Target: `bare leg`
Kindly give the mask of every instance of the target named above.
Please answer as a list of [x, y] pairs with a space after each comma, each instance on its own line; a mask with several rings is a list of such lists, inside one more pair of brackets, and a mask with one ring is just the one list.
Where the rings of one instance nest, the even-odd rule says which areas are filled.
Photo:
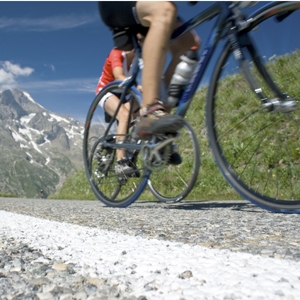
[[[201, 41], [200, 38], [194, 30], [193, 30], [181, 36], [170, 43], [169, 48], [170, 52], [172, 56], [172, 59], [167, 68], [164, 75], [165, 79], [165, 83], [166, 87], [168, 87], [170, 83], [173, 74], [177, 65], [180, 61], [180, 56], [193, 47], [195, 50], [199, 50], [201, 45]], [[175, 23], [175, 27], [174, 29], [178, 27], [184, 23], [180, 21]]]
[[[122, 136], [117, 136], [116, 138], [116, 142], [124, 141], [125, 139], [125, 135], [127, 131], [127, 127], [128, 117], [130, 109], [130, 103], [128, 102], [120, 107], [120, 109], [116, 117], [119, 123], [117, 128], [117, 132], [116, 133]], [[113, 116], [113, 115], [116, 110], [120, 100], [115, 96], [110, 96], [106, 101], [105, 106], [105, 110], [109, 115]], [[123, 149], [117, 149], [116, 151], [117, 155], [117, 159], [120, 160], [126, 157], [125, 150]], [[133, 112], [137, 110], [139, 107], [138, 103], [134, 102], [133, 107]], [[133, 113], [133, 114], [131, 118], [136, 118], [139, 113], [138, 111], [137, 113]]]
[[[119, 123], [118, 122], [117, 130], [116, 134], [117, 134], [116, 138], [116, 142], [120, 142], [125, 140], [125, 136], [127, 129], [127, 125], [129, 113], [129, 110], [123, 105], [121, 105], [120, 109], [116, 117]], [[113, 116], [114, 112], [115, 112], [120, 101], [118, 97], [114, 96], [112, 96], [106, 100], [105, 106], [105, 110], [109, 115]], [[116, 152], [118, 160], [122, 160], [121, 159], [126, 157], [124, 149], [117, 149]], [[120, 135], [122, 136], [117, 136]]]
[[176, 6], [171, 2], [147, 1], [138, 1], [136, 6], [139, 19], [143, 26], [150, 27], [144, 42], [143, 50], [144, 66], [142, 79], [143, 93], [143, 108], [155, 102], [159, 94], [159, 87], [166, 59], [166, 55], [168, 50], [170, 37], [175, 23], [177, 12]]
[[[170, 42], [169, 49], [172, 56], [172, 58], [164, 74], [164, 79], [161, 84], [164, 84], [164, 89], [167, 90], [170, 83], [176, 67], [180, 61], [180, 56], [184, 54], [186, 51], [191, 49], [192, 48], [195, 50], [199, 50], [201, 45], [201, 41], [200, 38], [194, 30], [191, 31]], [[183, 21], [178, 21], [180, 22], [176, 22], [174, 30], [178, 27], [183, 24]], [[166, 107], [166, 111], [170, 113], [172, 109], [172, 107]], [[161, 99], [164, 100], [166, 99]]]

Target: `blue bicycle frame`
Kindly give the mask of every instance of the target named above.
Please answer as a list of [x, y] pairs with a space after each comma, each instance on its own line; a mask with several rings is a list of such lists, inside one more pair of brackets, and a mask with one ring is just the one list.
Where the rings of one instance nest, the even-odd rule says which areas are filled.
[[[218, 16], [208, 39], [205, 47], [201, 54], [199, 61], [196, 65], [190, 81], [178, 103], [178, 106], [175, 113], [184, 117], [189, 107], [191, 101], [201, 81], [205, 71], [219, 41], [222, 37], [222, 34], [226, 27], [230, 23], [233, 13], [230, 8], [231, 2], [216, 2], [215, 4], [183, 24], [172, 33], [171, 40], [175, 39], [206, 21], [210, 20], [215, 17]], [[273, 2], [269, 2], [248, 16], [248, 19], [252, 19], [252, 15], [258, 15], [257, 20], [259, 20], [260, 11], [264, 16], [267, 12], [271, 16], [276, 13], [275, 8], [272, 12], [272, 6], [279, 3]], [[272, 86], [273, 84], [272, 80], [267, 80]], [[252, 79], [246, 75], [249, 81]], [[270, 10], [265, 11], [269, 6]], [[268, 77], [267, 73], [265, 77]], [[272, 87], [276, 90], [276, 87]]]
[[230, 15], [231, 11], [229, 10], [227, 2], [217, 2], [210, 7], [193, 18], [186, 22], [174, 31], [171, 37], [171, 40], [178, 38], [181, 35], [189, 31], [204, 22], [213, 18], [218, 15], [218, 18], [212, 30], [205, 47], [198, 62], [195, 67], [191, 79], [178, 103], [178, 106], [175, 114], [180, 115], [184, 117], [188, 109], [191, 100], [202, 78], [208, 64], [213, 54], [218, 41], [218, 38], [222, 32], [224, 28], [221, 28], [221, 26]]
[[[211, 6], [188, 21], [183, 24], [174, 31], [171, 37], [171, 41], [175, 39], [205, 22], [217, 17], [216, 21], [207, 40], [206, 45], [194, 70], [190, 82], [186, 87], [179, 101], [175, 114], [179, 115], [184, 117], [188, 109], [192, 99], [202, 79], [204, 74], [218, 43], [223, 36], [224, 30], [228, 30], [228, 26], [233, 19], [232, 2], [228, 2], [220, 1], [221, 2], [216, 2]], [[273, 1], [267, 3], [251, 14], [249, 15], [247, 19], [252, 19], [252, 16], [256, 15], [256, 19], [252, 22], [259, 21], [259, 19], [267, 14], [271, 16], [276, 13], [276, 9], [271, 8], [279, 3]], [[133, 67], [133, 76], [122, 82], [120, 86], [124, 86], [125, 88], [120, 98], [119, 107], [125, 100], [125, 96], [129, 88], [134, 86], [134, 83], [140, 70], [138, 62]], [[272, 88], [277, 94], [281, 94], [281, 93], [265, 71], [263, 66], [257, 59], [257, 63], [261, 66], [260, 69], [266, 80]], [[134, 35], [133, 36], [134, 47], [138, 58], [141, 58], [141, 49]], [[257, 90], [256, 85], [248, 71], [243, 70], [253, 90]], [[226, 37], [233, 38], [232, 44], [237, 43], [234, 34], [227, 34]], [[264, 95], [258, 93], [258, 95], [263, 102], [265, 98]], [[106, 133], [110, 130], [110, 126], [107, 127]], [[239, 44], [234, 46], [239, 49]], [[113, 118], [115, 119], [118, 108]], [[255, 49], [252, 50], [255, 54]]]

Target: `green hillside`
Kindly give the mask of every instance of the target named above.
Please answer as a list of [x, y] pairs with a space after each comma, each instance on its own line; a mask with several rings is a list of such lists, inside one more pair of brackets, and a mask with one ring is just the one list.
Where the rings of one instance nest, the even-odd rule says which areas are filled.
[[[207, 88], [202, 88], [196, 94], [191, 104], [187, 117], [188, 122], [192, 125], [197, 135], [201, 151], [201, 167], [198, 179], [193, 191], [189, 194], [188, 199], [194, 200], [229, 199], [241, 199], [227, 183], [219, 171], [210, 152], [206, 133], [205, 114], [205, 103]], [[218, 118], [226, 118], [233, 108], [227, 103], [229, 98], [234, 105], [239, 101], [243, 106], [246, 101], [248, 106], [257, 106], [257, 102], [252, 101], [252, 97], [247, 92], [247, 87], [241, 83], [242, 79], [239, 74], [226, 76], [222, 81], [218, 99], [224, 98], [224, 100], [219, 100], [224, 110], [218, 114]], [[288, 73], [298, 73], [294, 70], [300, 69], [300, 50], [291, 55], [287, 55], [279, 58], [273, 59], [269, 64], [278, 81], [291, 81], [294, 89], [292, 92], [299, 95], [300, 91], [300, 83], [297, 78], [292, 80], [293, 74]], [[67, 180], [61, 189], [57, 194], [51, 196], [51, 198], [68, 199], [95, 199], [87, 181], [84, 170], [82, 170], [71, 178]], [[148, 200], [155, 199], [151, 194], [147, 188], [139, 199]], [[237, 135], [232, 137], [236, 140], [236, 145], [240, 144], [241, 136]], [[261, 120], [257, 119], [255, 123], [259, 129]], [[248, 131], [250, 135], [250, 128], [245, 127], [243, 130]], [[160, 172], [151, 175], [160, 177]]]

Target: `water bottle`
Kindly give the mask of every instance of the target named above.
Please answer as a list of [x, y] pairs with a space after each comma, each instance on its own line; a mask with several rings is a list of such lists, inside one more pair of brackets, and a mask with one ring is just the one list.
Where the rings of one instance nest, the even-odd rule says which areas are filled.
[[168, 97], [166, 103], [167, 106], [175, 107], [183, 92], [190, 79], [198, 59], [197, 50], [188, 50], [180, 57], [181, 61], [177, 66], [171, 80], [168, 92]]

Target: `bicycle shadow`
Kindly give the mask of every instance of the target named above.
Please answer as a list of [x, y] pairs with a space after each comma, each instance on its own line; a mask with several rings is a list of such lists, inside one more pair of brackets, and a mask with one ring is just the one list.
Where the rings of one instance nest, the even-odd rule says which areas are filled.
[[209, 201], [199, 201], [185, 200], [178, 203], [169, 203], [171, 204], [159, 202], [147, 201], [139, 202], [134, 205], [140, 209], [143, 208], [145, 209], [152, 208], [155, 206], [159, 206], [160, 208], [172, 210], [210, 210], [222, 208], [225, 209], [225, 208], [237, 211], [253, 212], [258, 213], [264, 211], [264, 210], [245, 200], [219, 201], [215, 200]]
[[167, 205], [165, 208], [173, 209], [178, 210], [210, 210], [222, 208], [226, 209], [225, 208], [237, 211], [242, 211], [253, 212], [257, 213], [263, 211], [262, 209], [249, 202], [238, 200], [240, 201], [235, 201], [225, 202], [221, 201], [203, 202], [189, 202], [189, 201], [171, 204]]

